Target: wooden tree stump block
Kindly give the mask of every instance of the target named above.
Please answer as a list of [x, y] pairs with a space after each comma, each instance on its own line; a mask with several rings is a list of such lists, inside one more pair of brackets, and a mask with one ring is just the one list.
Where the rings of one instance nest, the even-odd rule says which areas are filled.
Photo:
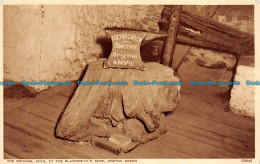
[[[176, 85], [179, 80], [178, 78], [173, 76], [173, 70], [170, 68], [157, 63], [145, 63], [146, 71], [142, 71], [133, 69], [104, 69], [102, 66], [104, 59], [98, 59], [97, 61], [90, 63], [90, 64], [82, 82], [94, 82], [99, 81], [99, 84], [87, 85], [80, 85], [77, 89], [73, 97], [61, 116], [57, 124], [56, 131], [56, 136], [65, 139], [76, 141], [89, 141], [95, 136], [108, 138], [113, 134], [121, 134], [130, 138], [134, 142], [144, 143], [166, 132], [166, 125], [164, 116], [164, 112], [173, 111], [179, 102], [179, 95], [180, 85]], [[151, 82], [155, 81], [161, 84], [168, 82], [173, 84], [175, 81], [175, 85], [160, 85], [155, 84], [145, 85], [134, 85], [134, 81], [145, 82]], [[100, 85], [101, 82], [120, 82], [128, 85]]]

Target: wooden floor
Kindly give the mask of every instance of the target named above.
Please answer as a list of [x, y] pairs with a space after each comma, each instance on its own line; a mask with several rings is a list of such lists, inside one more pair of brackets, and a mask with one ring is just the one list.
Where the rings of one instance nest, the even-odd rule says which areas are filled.
[[196, 96], [187, 91], [182, 93], [181, 102], [177, 109], [172, 113], [167, 114], [168, 128], [168, 132], [156, 139], [138, 147], [131, 152], [126, 154], [115, 155], [105, 150], [92, 146], [88, 143], [76, 143], [54, 138], [54, 128], [58, 118], [64, 108], [72, 95], [75, 86], [65, 86], [55, 87], [42, 92], [35, 98], [23, 98], [19, 100], [8, 98], [4, 98], [4, 158], [10, 158], [39, 159], [44, 158], [48, 159], [89, 158], [133, 158], [137, 159], [142, 158], [254, 158], [255, 135], [254, 120], [234, 114], [230, 112], [225, 112], [217, 106], [203, 100], [215, 95], [201, 93]]

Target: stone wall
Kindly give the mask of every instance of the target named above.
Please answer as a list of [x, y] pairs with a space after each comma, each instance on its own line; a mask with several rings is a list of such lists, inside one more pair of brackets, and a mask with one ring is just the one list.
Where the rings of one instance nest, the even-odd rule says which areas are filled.
[[40, 30], [42, 25], [41, 16], [41, 6], [4, 6], [4, 20], [3, 35], [4, 57], [4, 79], [17, 81], [24, 80], [39, 80], [40, 65], [41, 39], [41, 34]]
[[[107, 6], [69, 5], [64, 6], [48, 5], [40, 5], [30, 6], [27, 5], [23, 6], [4, 6], [4, 80], [13, 80], [18, 82], [22, 80], [31, 81], [37, 81], [41, 80], [46, 81], [56, 81], [77, 80], [81, 75], [86, 65], [107, 53], [106, 45], [105, 41], [106, 37], [104, 28], [114, 26], [155, 31], [159, 31], [158, 23], [163, 6], [155, 6], [149, 5], [145, 6], [135, 5], [115, 6], [111, 5]], [[49, 87], [41, 85], [34, 86], [36, 90], [42, 90]]]
[[214, 19], [218, 20], [218, 21], [226, 24], [236, 28], [239, 30], [250, 33], [254, 33], [254, 6], [252, 5], [223, 5], [219, 7], [215, 14], [213, 18]]
[[[22, 80], [31, 81], [37, 81], [41, 80], [46, 81], [56, 81], [77, 80], [81, 75], [86, 65], [100, 57], [106, 57], [109, 52], [109, 46], [106, 41], [107, 39], [104, 28], [114, 26], [146, 30], [155, 32], [159, 30], [158, 23], [159, 22], [163, 6], [141, 5], [126, 5], [122, 6], [108, 5], [106, 6], [80, 5], [22, 5], [18, 6], [14, 5], [10, 6], [4, 5], [4, 80], [13, 80], [18, 82]], [[254, 29], [254, 18], [252, 6], [220, 6], [213, 18], [217, 20], [230, 25], [244, 31], [253, 33]], [[34, 88], [40, 91], [49, 87], [36, 85]], [[200, 10], [204, 6], [197, 6], [193, 9]], [[183, 6], [185, 11], [190, 6]]]

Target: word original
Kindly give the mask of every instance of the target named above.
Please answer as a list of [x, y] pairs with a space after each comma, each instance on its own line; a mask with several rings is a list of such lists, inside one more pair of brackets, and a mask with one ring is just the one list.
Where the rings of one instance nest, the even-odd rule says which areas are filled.
[[130, 58], [137, 58], [138, 57], [137, 54], [129, 54], [123, 53], [113, 52], [112, 55], [114, 57], [121, 57], [121, 59]]

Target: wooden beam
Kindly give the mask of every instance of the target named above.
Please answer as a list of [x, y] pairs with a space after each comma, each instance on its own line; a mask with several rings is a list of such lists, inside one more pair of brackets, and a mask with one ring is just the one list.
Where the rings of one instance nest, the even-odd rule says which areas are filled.
[[199, 31], [206, 36], [213, 35], [216, 39], [216, 37], [218, 38], [222, 38], [220, 39], [224, 41], [228, 41], [230, 42], [231, 40], [236, 43], [238, 43], [240, 38], [236, 36], [232, 35], [228, 34], [230, 33], [225, 33], [225, 32], [213, 29], [203, 25], [204, 24], [201, 24], [197, 22], [193, 22], [193, 21], [186, 18], [181, 18], [182, 27], [183, 25], [185, 27], [189, 26], [191, 28], [197, 30], [195, 31]]
[[[219, 45], [223, 45], [225, 47], [230, 47], [231, 49], [230, 51], [233, 53], [237, 53], [237, 48], [240, 42], [237, 39], [231, 38], [228, 40], [223, 39], [222, 34], [217, 35], [217, 34], [203, 33], [198, 33], [192, 32], [182, 27], [183, 28], [180, 28], [178, 35], [183, 35], [188, 37], [194, 40], [208, 42], [214, 43]], [[221, 46], [220, 46], [217, 48], [221, 51], [223, 51]], [[213, 46], [212, 48], [214, 48]]]
[[235, 47], [230, 47], [225, 45], [219, 44], [215, 42], [211, 42], [203, 40], [196, 40], [184, 35], [180, 35], [180, 33], [177, 37], [177, 41], [183, 44], [194, 46], [197, 46], [203, 48], [212, 49], [214, 50], [228, 52], [234, 54], [238, 51], [237, 50]]
[[176, 40], [178, 29], [181, 12], [182, 6], [180, 5], [174, 5], [171, 10], [170, 21], [169, 25], [168, 32], [169, 35], [167, 39], [166, 38], [165, 46], [162, 63], [164, 65], [171, 67], [173, 58], [173, 55], [175, 47]]
[[190, 20], [192, 22], [197, 23], [214, 30], [229, 34], [229, 35], [240, 38], [245, 38], [249, 36], [253, 37], [252, 33], [251, 35], [245, 32], [239, 30], [233, 27], [227, 25], [216, 20], [215, 20], [208, 18], [193, 14], [190, 13], [186, 11], [182, 11], [182, 13], [181, 18], [185, 18]]

